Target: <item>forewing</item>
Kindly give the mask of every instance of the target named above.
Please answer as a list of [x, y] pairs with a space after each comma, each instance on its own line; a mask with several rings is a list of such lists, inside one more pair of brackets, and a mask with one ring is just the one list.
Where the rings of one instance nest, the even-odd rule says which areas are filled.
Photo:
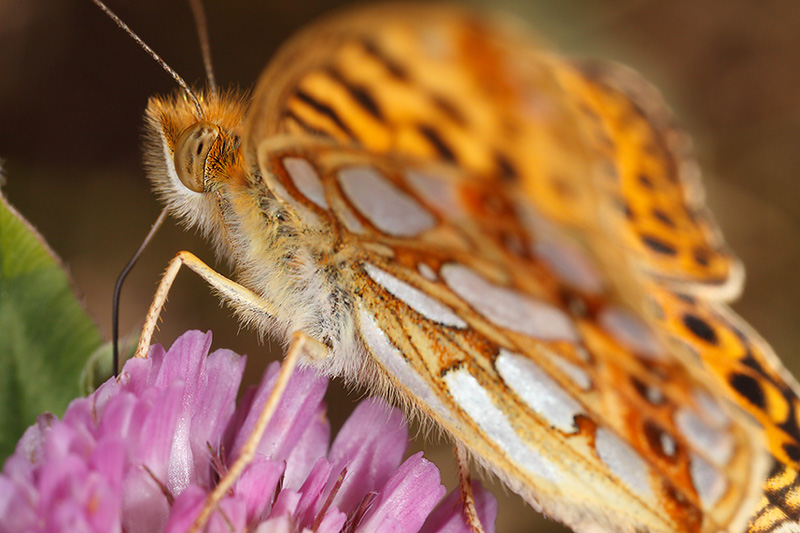
[[543, 215], [588, 232], [602, 230], [637, 269], [682, 288], [683, 292], [698, 291], [729, 297], [739, 293], [743, 272], [724, 244], [703, 203], [703, 193], [689, 140], [678, 128], [658, 93], [632, 72], [616, 66], [579, 64], [549, 53], [512, 22], [449, 7], [401, 6], [353, 10], [309, 27], [282, 50], [259, 82], [249, 120], [246, 138], [253, 143], [279, 133], [311, 134], [361, 146], [376, 153], [396, 153], [449, 163], [497, 182], [517, 181]]

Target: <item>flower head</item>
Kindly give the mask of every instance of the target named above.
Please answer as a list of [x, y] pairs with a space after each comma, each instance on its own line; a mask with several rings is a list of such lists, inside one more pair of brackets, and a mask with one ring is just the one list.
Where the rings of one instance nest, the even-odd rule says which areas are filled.
[[[260, 385], [245, 392], [237, 408], [236, 399], [246, 359], [226, 349], [208, 354], [212, 335], [188, 331], [166, 352], [156, 344], [147, 359], [128, 360], [118, 381], [112, 378], [89, 397], [72, 401], [62, 420], [45, 413], [25, 433], [0, 475], [0, 532], [25, 531], [184, 531], [192, 525], [207, 497], [245, 443], [278, 375], [278, 363], [269, 366]], [[205, 531], [307, 532], [468, 532], [457, 493], [440, 502], [445, 493], [437, 468], [418, 453], [403, 460], [409, 436], [400, 413], [376, 399], [361, 402], [330, 445], [330, 429], [323, 400], [328, 380], [309, 370], [295, 371], [254, 457], [212, 516]], [[484, 527], [491, 532], [497, 508], [493, 497], [475, 484], [476, 502]]]

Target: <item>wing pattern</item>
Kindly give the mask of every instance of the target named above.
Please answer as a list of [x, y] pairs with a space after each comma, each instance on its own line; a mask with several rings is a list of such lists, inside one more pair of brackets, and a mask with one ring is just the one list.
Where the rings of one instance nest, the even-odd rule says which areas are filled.
[[787, 531], [797, 527], [798, 388], [765, 343], [720, 302], [738, 292], [742, 272], [706, 210], [692, 149], [655, 91], [622, 68], [573, 63], [545, 50], [513, 24], [449, 8], [402, 7], [361, 10], [311, 26], [280, 53], [258, 84], [243, 132], [245, 159], [265, 177], [266, 187], [297, 217], [326, 235], [332, 250], [323, 260], [335, 265], [352, 314], [353, 332], [371, 364], [355, 379], [388, 393], [468, 446], [474, 456], [530, 502], [577, 530], [648, 531]]
[[[760, 443], [748, 435], [749, 426], [663, 346], [656, 333], [625, 304], [588, 253], [575, 244], [565, 252], [536, 253], [541, 244], [519, 213], [523, 208], [510, 186], [498, 190], [495, 184], [447, 166], [434, 167], [311, 139], [303, 147], [294, 136], [263, 144], [258, 158], [279, 185], [272, 190], [288, 204], [322, 219], [351, 243], [342, 245], [359, 336], [383, 379], [375, 387], [391, 391], [413, 412], [422, 413], [471, 449], [475, 457], [534, 505], [580, 531], [599, 524], [615, 530], [710, 531], [747, 521], [741, 512], [755, 496], [763, 464]], [[287, 169], [286, 161], [307, 161], [305, 172], [322, 187], [324, 203], [301, 193], [310, 177]], [[570, 280], [576, 256], [597, 278], [593, 287]], [[419, 211], [415, 221], [394, 217], [389, 206], [403, 202], [405, 212]], [[379, 195], [369, 180], [383, 180]], [[342, 186], [350, 180], [361, 180], [357, 186]]]

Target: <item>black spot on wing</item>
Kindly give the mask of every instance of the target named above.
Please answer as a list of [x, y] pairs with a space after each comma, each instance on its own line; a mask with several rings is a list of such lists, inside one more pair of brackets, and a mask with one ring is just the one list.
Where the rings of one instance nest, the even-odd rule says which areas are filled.
[[653, 216], [663, 224], [671, 228], [675, 228], [676, 227], [675, 223], [669, 215], [662, 210], [658, 209], [653, 209]]
[[338, 114], [334, 108], [317, 100], [306, 92], [299, 88], [295, 93], [295, 97], [309, 106], [317, 112], [328, 118], [344, 133], [350, 138], [355, 139], [355, 136], [351, 130]]
[[690, 313], [683, 314], [683, 323], [695, 336], [710, 344], [714, 344], [715, 345], [719, 343], [718, 337], [712, 326], [702, 318]]
[[625, 217], [627, 219], [632, 221], [635, 217], [634, 213], [627, 201], [622, 198], [616, 198], [615, 204], [617, 208]]
[[758, 408], [763, 410], [766, 405], [766, 396], [764, 391], [758, 380], [748, 375], [740, 373], [733, 373], [730, 377], [730, 383], [732, 387], [752, 404]]
[[399, 80], [408, 81], [410, 77], [406, 68], [386, 55], [384, 53], [374, 42], [365, 39], [361, 44], [366, 52], [385, 67], [388, 72], [394, 77]]
[[784, 443], [783, 448], [789, 458], [795, 461], [800, 461], [800, 448], [798, 445], [790, 443]]
[[694, 259], [697, 264], [704, 267], [709, 265], [709, 256], [708, 251], [704, 248], [694, 248], [693, 255]]
[[752, 354], [748, 352], [748, 353], [745, 357], [740, 359], [740, 363], [754, 370], [760, 374], [766, 375], [763, 367], [760, 362], [755, 359]]
[[671, 245], [656, 237], [649, 235], [642, 235], [642, 242], [653, 251], [660, 254], [665, 255], [673, 256], [677, 254], [677, 250]]
[[786, 401], [789, 408], [784, 421], [778, 426], [782, 429], [794, 439], [796, 443], [800, 443], [800, 428], [797, 423], [797, 399], [794, 395], [794, 393], [790, 388], [783, 386], [781, 391], [783, 396]]
[[510, 181], [514, 181], [519, 178], [519, 174], [515, 166], [507, 156], [501, 152], [497, 152], [495, 155], [495, 162], [500, 172], [501, 177]]
[[307, 122], [290, 110], [289, 110], [284, 113], [285, 117], [292, 120], [301, 128], [305, 131], [312, 134], [323, 137], [327, 138], [331, 137], [329, 132], [323, 130], [310, 125]]
[[379, 121], [384, 121], [385, 117], [380, 107], [369, 91], [365, 87], [353, 83], [345, 78], [338, 69], [330, 66], [327, 70], [328, 75], [345, 89], [359, 106]]
[[[644, 433], [650, 447], [658, 456], [670, 460], [674, 460], [676, 456], [676, 445], [668, 434], [655, 422], [649, 420], [644, 423]], [[672, 442], [672, 448], [665, 448], [665, 445], [669, 446], [668, 442]]]
[[460, 126], [466, 126], [466, 120], [460, 109], [450, 100], [440, 95], [435, 94], [431, 94], [430, 97], [434, 105], [446, 116]]
[[642, 186], [646, 188], [651, 190], [654, 189], [654, 185], [652, 180], [648, 175], [644, 174], [639, 174], [638, 176], [638, 180]]
[[384, 118], [382, 110], [368, 91], [364, 87], [351, 86], [347, 86], [348, 89], [355, 101], [359, 103], [359, 105], [377, 119], [383, 122]]
[[456, 160], [455, 154], [445, 141], [442, 138], [436, 129], [428, 125], [423, 124], [418, 126], [418, 130], [429, 142], [431, 144], [442, 159], [449, 162], [455, 162]]
[[661, 405], [665, 403], [666, 399], [661, 390], [645, 383], [635, 377], [631, 377], [631, 382], [634, 388], [641, 397], [650, 404], [655, 405]]

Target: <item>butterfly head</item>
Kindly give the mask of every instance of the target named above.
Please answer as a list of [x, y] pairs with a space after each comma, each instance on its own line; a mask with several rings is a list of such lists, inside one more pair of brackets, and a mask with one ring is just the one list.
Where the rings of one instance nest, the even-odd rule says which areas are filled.
[[242, 98], [237, 95], [209, 92], [198, 96], [202, 106], [202, 116], [198, 116], [197, 107], [180, 92], [171, 96], [151, 98], [146, 109], [145, 163], [154, 188], [171, 213], [188, 226], [201, 228], [206, 234], [213, 234], [218, 230], [220, 213], [216, 194], [223, 187], [234, 185], [245, 178], [242, 163], [240, 136], [246, 108]]

